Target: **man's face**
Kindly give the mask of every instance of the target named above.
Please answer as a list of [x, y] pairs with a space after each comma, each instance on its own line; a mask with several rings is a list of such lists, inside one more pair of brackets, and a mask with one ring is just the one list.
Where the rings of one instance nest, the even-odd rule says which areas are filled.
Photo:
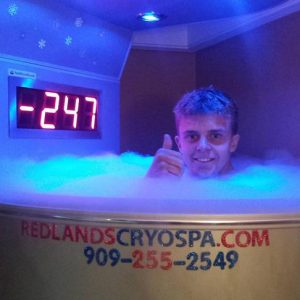
[[231, 121], [230, 117], [226, 117], [216, 114], [211, 114], [209, 115], [199, 115], [180, 118], [178, 126], [178, 135], [175, 139], [179, 149], [183, 156], [183, 159], [188, 168], [191, 175], [203, 178], [214, 176], [220, 174], [224, 174], [232, 169], [230, 158], [231, 154], [236, 150], [239, 140], [239, 134], [232, 135], [231, 128]]

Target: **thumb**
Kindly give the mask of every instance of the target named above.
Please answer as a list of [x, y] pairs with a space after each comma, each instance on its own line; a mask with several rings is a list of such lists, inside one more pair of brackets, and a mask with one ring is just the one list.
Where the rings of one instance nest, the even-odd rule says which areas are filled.
[[168, 134], [164, 134], [164, 138], [162, 148], [167, 149], [172, 149], [172, 147], [173, 143], [170, 135]]

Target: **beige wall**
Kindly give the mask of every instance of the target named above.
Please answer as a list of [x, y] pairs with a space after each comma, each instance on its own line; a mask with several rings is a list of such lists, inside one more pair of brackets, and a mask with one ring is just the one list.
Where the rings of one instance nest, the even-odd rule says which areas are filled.
[[242, 137], [239, 152], [243, 154], [262, 156], [272, 149], [284, 149], [299, 157], [300, 153], [300, 90], [300, 14], [297, 13], [273, 22], [251, 31], [195, 53], [189, 53], [137, 50], [131, 51], [121, 82], [121, 151], [130, 150], [153, 154], [160, 145], [163, 132], [175, 133], [171, 110], [177, 99], [185, 92], [197, 87], [212, 84], [235, 97], [240, 108], [240, 132]]

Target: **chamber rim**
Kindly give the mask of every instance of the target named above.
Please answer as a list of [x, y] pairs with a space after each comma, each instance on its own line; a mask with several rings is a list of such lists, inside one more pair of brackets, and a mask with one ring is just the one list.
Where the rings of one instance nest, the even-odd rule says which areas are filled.
[[234, 214], [163, 214], [165, 213], [157, 214], [133, 214], [123, 213], [99, 212], [55, 209], [31, 207], [27, 206], [22, 206], [7, 204], [0, 204], [0, 216], [5, 217], [20, 218], [43, 219], [56, 221], [69, 222], [99, 223], [109, 225], [109, 224], [124, 225], [183, 225], [192, 226], [196, 225], [203, 226], [225, 226], [232, 225], [237, 226], [250, 225], [289, 225], [300, 226], [300, 214], [290, 213], [286, 213]]

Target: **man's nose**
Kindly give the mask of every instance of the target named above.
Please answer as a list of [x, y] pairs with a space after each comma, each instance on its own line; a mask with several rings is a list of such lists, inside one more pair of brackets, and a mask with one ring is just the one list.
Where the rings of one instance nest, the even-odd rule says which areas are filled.
[[198, 142], [197, 146], [197, 150], [202, 151], [208, 150], [212, 147], [211, 146], [207, 139], [205, 138], [207, 137], [201, 137]]

